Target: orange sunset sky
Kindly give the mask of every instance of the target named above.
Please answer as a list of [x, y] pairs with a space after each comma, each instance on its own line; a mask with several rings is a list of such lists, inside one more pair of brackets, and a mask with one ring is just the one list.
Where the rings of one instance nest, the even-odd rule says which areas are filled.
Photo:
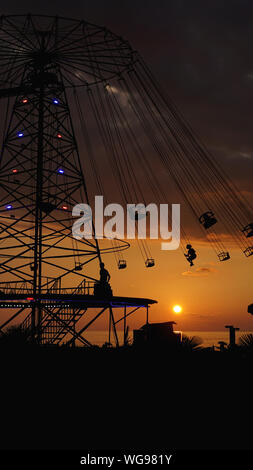
[[[104, 261], [111, 275], [111, 283], [114, 295], [151, 298], [157, 300], [157, 304], [150, 307], [149, 321], [153, 322], [176, 321], [176, 328], [183, 331], [223, 330], [226, 324], [233, 324], [243, 330], [252, 330], [253, 318], [247, 311], [247, 306], [253, 301], [251, 279], [251, 259], [247, 259], [238, 249], [230, 248], [231, 259], [224, 263], [218, 261], [212, 249], [205, 242], [194, 242], [198, 257], [195, 264], [191, 269], [185, 260], [180, 249], [173, 251], [161, 251], [159, 240], [149, 242], [156, 265], [152, 268], [147, 269], [136, 245], [136, 241], [131, 243], [131, 248], [127, 250], [123, 256], [127, 261], [128, 265], [127, 269], [118, 272], [113, 255], [104, 255]], [[140, 311], [128, 319], [130, 329], [140, 327], [146, 321], [145, 311]], [[95, 329], [103, 329], [105, 319], [96, 321]], [[181, 314], [175, 314], [172, 309], [175, 304], [182, 306]]]
[[[158, 301], [157, 305], [152, 306], [150, 310], [150, 321], [164, 321], [173, 320], [177, 322], [177, 328], [184, 330], [222, 330], [226, 324], [234, 324], [242, 329], [252, 330], [253, 318], [247, 311], [247, 307], [253, 300], [251, 280], [252, 276], [252, 268], [250, 260], [245, 258], [239, 250], [231, 250], [231, 260], [226, 263], [216, 262], [216, 256], [209, 247], [196, 245], [196, 250], [203, 255], [203, 260], [199, 259], [193, 267], [189, 268], [184, 259], [180, 250], [173, 252], [161, 251], [159, 242], [152, 242], [152, 254], [156, 260], [156, 266], [150, 269], [146, 269], [141, 258], [139, 263], [135, 262], [136, 256], [140, 256], [135, 249], [129, 249], [127, 254], [129, 269], [120, 272], [111, 269], [112, 283], [115, 294], [123, 294], [127, 291], [127, 295], [153, 298]], [[183, 309], [182, 313], [178, 314], [173, 313], [172, 308], [176, 304], [181, 305]], [[143, 322], [136, 316], [131, 322], [136, 327]], [[135, 269], [130, 269], [131, 264]]]
[[[206, 147], [231, 177], [233, 181], [249, 202], [253, 200], [252, 185], [253, 157], [252, 110], [253, 85], [252, 32], [252, 13], [240, 15], [237, 7], [230, 5], [230, 15], [221, 3], [199, 7], [199, 2], [189, 7], [189, 2], [151, 2], [134, 2], [134, 8], [130, 7], [130, 2], [121, 3], [110, 0], [99, 7], [90, 5], [88, 15], [83, 3], [73, 6], [61, 4], [59, 14], [81, 18], [99, 24], [103, 24], [117, 34], [126, 38], [142, 55], [166, 93], [170, 96]], [[221, 263], [208, 243], [195, 237], [195, 230], [190, 219], [185, 222], [182, 214], [182, 225], [191, 230], [191, 241], [198, 254], [194, 267], [190, 268], [180, 249], [173, 251], [162, 251], [160, 241], [150, 241], [151, 253], [155, 260], [155, 267], [147, 269], [135, 242], [131, 242], [131, 248], [122, 254], [128, 265], [127, 269], [118, 271], [113, 254], [103, 256], [103, 260], [111, 275], [111, 284], [114, 295], [155, 299], [158, 303], [150, 308], [150, 321], [163, 322], [173, 320], [177, 322], [176, 328], [183, 331], [223, 330], [226, 324], [233, 324], [243, 330], [252, 330], [253, 318], [247, 311], [248, 304], [253, 303], [252, 276], [253, 256], [246, 258], [238, 248], [228, 245], [231, 260]], [[129, 319], [130, 329], [142, 326], [146, 318], [144, 310]], [[112, 192], [114, 183], [110, 178], [110, 169], [106, 168], [101, 173]], [[94, 328], [103, 329], [106, 320], [101, 318], [95, 323]], [[169, 187], [166, 178], [157, 171], [158, 180], [163, 182], [164, 187]], [[177, 203], [173, 191], [168, 193], [168, 203]], [[182, 312], [176, 315], [172, 309], [175, 304], [182, 305]], [[80, 153], [86, 170], [84, 150], [81, 142]], [[93, 276], [98, 277], [99, 267], [91, 267]], [[15, 5], [15, 14], [25, 7]]]

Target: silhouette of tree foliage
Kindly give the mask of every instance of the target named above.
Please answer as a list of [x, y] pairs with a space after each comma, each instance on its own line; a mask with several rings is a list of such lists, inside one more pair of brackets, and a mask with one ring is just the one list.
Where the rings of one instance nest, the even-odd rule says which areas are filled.
[[201, 345], [203, 344], [203, 340], [199, 337], [195, 336], [190, 337], [185, 335], [182, 335], [182, 340], [180, 345], [180, 349], [187, 352], [198, 351], [202, 350], [203, 348]]
[[239, 345], [244, 351], [249, 353], [253, 353], [253, 334], [251, 333], [247, 334], [245, 334], [240, 337], [239, 341]]
[[34, 343], [31, 337], [29, 330], [25, 330], [20, 326], [11, 326], [3, 332], [0, 336], [0, 347], [21, 348], [22, 348], [33, 345]]

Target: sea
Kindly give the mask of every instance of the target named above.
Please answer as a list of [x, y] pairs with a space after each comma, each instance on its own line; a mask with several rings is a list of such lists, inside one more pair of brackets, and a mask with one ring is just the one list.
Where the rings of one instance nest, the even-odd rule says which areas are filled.
[[[229, 344], [229, 333], [227, 329], [223, 331], [181, 331], [182, 334], [191, 337], [195, 336], [196, 337], [201, 338], [202, 342], [202, 346], [205, 347], [219, 346], [219, 341], [223, 341]], [[94, 330], [88, 332], [84, 335], [87, 340], [96, 345], [101, 346], [106, 342], [108, 342], [108, 332], [101, 330]], [[248, 334], [252, 333], [252, 331], [242, 331], [244, 330], [236, 332], [236, 342], [237, 344], [241, 335]], [[123, 331], [117, 331], [120, 345], [123, 343]], [[129, 339], [132, 340], [133, 333], [129, 331]], [[111, 337], [113, 341], [113, 335], [111, 332]]]

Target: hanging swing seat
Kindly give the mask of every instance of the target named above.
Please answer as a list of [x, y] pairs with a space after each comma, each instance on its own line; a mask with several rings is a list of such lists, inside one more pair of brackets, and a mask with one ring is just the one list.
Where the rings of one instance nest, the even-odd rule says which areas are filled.
[[246, 247], [248, 248], [244, 250], [244, 253], [246, 257], [248, 257], [252, 255], [253, 255], [253, 246], [249, 246], [251, 247]]
[[145, 262], [145, 264], [147, 268], [149, 267], [153, 267], [155, 264], [155, 262], [153, 258], [148, 258]]
[[82, 265], [80, 263], [76, 263], [74, 269], [74, 271], [82, 271]]
[[253, 223], [252, 223], [248, 224], [248, 225], [244, 227], [242, 231], [247, 238], [249, 238], [253, 236]]
[[147, 213], [146, 213], [145, 209], [137, 210], [135, 210], [130, 207], [129, 209], [128, 207], [128, 211], [131, 219], [137, 221], [146, 217], [147, 217]]
[[135, 212], [135, 221], [139, 221], [137, 220], [142, 219], [146, 217], [147, 216], [146, 212]]
[[214, 217], [214, 213], [212, 211], [208, 211], [204, 213], [199, 217], [199, 221], [203, 226], [206, 229], [210, 228], [212, 226], [217, 223], [217, 219]]
[[229, 252], [222, 252], [218, 254], [218, 257], [220, 261], [225, 261], [230, 259], [230, 255]]
[[126, 260], [119, 260], [118, 263], [118, 269], [125, 269], [127, 266], [127, 264]]

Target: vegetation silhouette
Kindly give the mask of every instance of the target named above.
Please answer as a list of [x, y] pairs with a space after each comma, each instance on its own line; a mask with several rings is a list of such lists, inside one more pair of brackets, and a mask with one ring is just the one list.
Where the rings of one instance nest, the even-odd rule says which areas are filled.
[[247, 353], [248, 354], [253, 354], [253, 334], [251, 333], [247, 334], [245, 334], [240, 337], [239, 342], [239, 346], [243, 352]]
[[203, 348], [202, 346], [203, 342], [202, 338], [195, 336], [190, 337], [185, 335], [182, 335], [182, 340], [180, 345], [180, 349], [185, 352], [201, 351]]
[[234, 348], [230, 348], [226, 343], [220, 342], [224, 347], [204, 347], [202, 338], [195, 336], [188, 336], [183, 334], [180, 343], [165, 343], [157, 344], [147, 343], [139, 348], [135, 346], [127, 328], [125, 333], [124, 344], [117, 347], [110, 341], [106, 341], [101, 345], [94, 345], [90, 347], [78, 346], [71, 348], [66, 343], [60, 346], [54, 345], [40, 345], [33, 340], [29, 329], [25, 329], [19, 325], [8, 327], [0, 336], [0, 348], [3, 349], [7, 348], [14, 351], [18, 350], [20, 351], [33, 348], [43, 355], [47, 351], [51, 352], [55, 351], [57, 355], [63, 352], [69, 356], [74, 355], [86, 354], [90, 356], [100, 355], [100, 356], [109, 354], [116, 356], [123, 353], [136, 356], [144, 354], [149, 351], [153, 354], [173, 354], [174, 358], [178, 355], [182, 354], [185, 356], [194, 352], [206, 356], [208, 352], [211, 357], [221, 355], [242, 356], [253, 354], [253, 334], [249, 333], [242, 335]]
[[[1, 449], [62, 449], [101, 448], [105, 449], [140, 448], [163, 448], [169, 445], [174, 449], [227, 449], [249, 448], [252, 444], [251, 434], [237, 426], [242, 414], [230, 412], [235, 399], [244, 412], [244, 406], [251, 403], [250, 369], [253, 355], [244, 353], [248, 349], [240, 345], [233, 351], [220, 352], [204, 347], [199, 337], [183, 335], [181, 345], [161, 348], [152, 347], [136, 348], [127, 342], [118, 348], [111, 346], [77, 347], [38, 345], [31, 342], [27, 331], [15, 327], [9, 329], [0, 337], [2, 400], [3, 405], [1, 419], [3, 431], [0, 444]], [[125, 417], [134, 422], [130, 433]], [[229, 423], [225, 433], [223, 423]]]
[[35, 347], [39, 347], [34, 341], [31, 336], [30, 331], [23, 328], [19, 325], [11, 326], [4, 331], [0, 337], [0, 348], [21, 349]]

